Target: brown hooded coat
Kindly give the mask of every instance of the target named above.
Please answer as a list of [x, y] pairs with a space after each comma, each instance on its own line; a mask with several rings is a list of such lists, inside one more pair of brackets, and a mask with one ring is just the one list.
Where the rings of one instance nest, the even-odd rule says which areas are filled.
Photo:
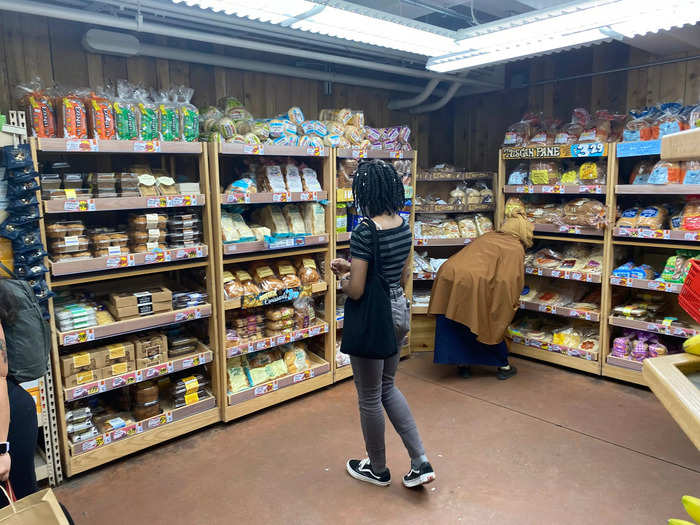
[[[524, 283], [524, 248], [519, 238], [512, 233], [490, 232], [480, 237], [451, 257], [440, 267], [433, 286], [429, 308], [429, 314], [442, 314], [449, 319], [466, 326], [477, 336], [477, 340], [485, 344], [494, 345], [503, 341], [506, 329], [511, 322], [519, 306], [519, 299]], [[530, 229], [530, 245], [532, 234]]]

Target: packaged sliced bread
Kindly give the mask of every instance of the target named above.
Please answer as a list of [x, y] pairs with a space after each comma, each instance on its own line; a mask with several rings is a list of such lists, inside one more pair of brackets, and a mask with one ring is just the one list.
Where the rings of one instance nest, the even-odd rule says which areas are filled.
[[286, 183], [287, 191], [292, 192], [300, 192], [304, 191], [301, 176], [298, 168], [294, 163], [290, 163], [283, 166], [284, 177]]
[[305, 223], [300, 212], [298, 205], [294, 204], [287, 204], [282, 207], [282, 212], [290, 232], [295, 235], [303, 235], [309, 233], [305, 227]]
[[290, 236], [290, 230], [279, 206], [268, 205], [253, 212], [253, 219], [258, 223], [265, 227], [269, 228], [272, 236]]
[[258, 190], [262, 192], [268, 192], [281, 193], [287, 191], [285, 182], [280, 165], [267, 165], [259, 167], [257, 174]]
[[317, 174], [313, 169], [306, 167], [302, 168], [302, 182], [304, 191], [322, 191], [322, 188], [318, 180]]
[[325, 210], [323, 206], [316, 202], [310, 202], [302, 204], [302, 212], [305, 230], [308, 234], [315, 235], [320, 235], [326, 232], [325, 221]]

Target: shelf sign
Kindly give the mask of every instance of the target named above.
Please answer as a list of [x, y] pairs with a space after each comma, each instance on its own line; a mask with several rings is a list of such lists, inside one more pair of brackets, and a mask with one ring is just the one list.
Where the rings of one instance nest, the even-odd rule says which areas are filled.
[[75, 199], [69, 199], [64, 202], [64, 211], [69, 212], [78, 212], [95, 211], [96, 207], [94, 199], [83, 199], [79, 200]]
[[403, 151], [399, 150], [397, 151], [389, 151], [389, 158], [394, 159], [403, 159]]
[[255, 387], [254, 394], [255, 398], [269, 393], [278, 390], [280, 384], [276, 381], [268, 383]]
[[[167, 262], [166, 259], [166, 252], [161, 251], [159, 252], [155, 252], [145, 253], [144, 264], [155, 264]], [[167, 259], [170, 260], [169, 253]]]
[[661, 139], [655, 140], [617, 143], [616, 150], [617, 157], [626, 157], [652, 155], [659, 155], [661, 151]]
[[134, 141], [133, 146], [133, 151], [139, 153], [157, 153], [161, 151], [161, 145], [160, 141]]
[[78, 140], [67, 140], [65, 145], [66, 151], [71, 152], [99, 152], [99, 145], [96, 139], [80, 139]]
[[[198, 247], [193, 247], [181, 249], [177, 249], [175, 256], [175, 260], [200, 258], [204, 256], [204, 250], [202, 246], [196, 246]], [[170, 256], [166, 259], [169, 260]], [[167, 255], [169, 256], [169, 252]]]
[[314, 373], [312, 369], [308, 369], [302, 373], [295, 374], [293, 377], [293, 383], [298, 383], [300, 382], [314, 377]]
[[261, 144], [245, 144], [243, 147], [244, 154], [255, 155], [264, 155], [264, 146]]
[[318, 200], [318, 192], [314, 191], [312, 192], [301, 192], [300, 195], [300, 201], [314, 201]]
[[106, 259], [106, 269], [112, 269], [130, 267], [135, 266], [135, 259], [133, 254], [128, 254], [117, 257], [110, 257]]
[[225, 203], [229, 204], [234, 203], [250, 203], [250, 195], [245, 193], [237, 192], [230, 192], [226, 194]]
[[600, 157], [604, 155], [606, 150], [606, 146], [602, 143], [585, 143], [581, 144], [575, 144], [571, 145], [570, 150], [571, 157]]
[[362, 149], [354, 148], [350, 151], [352, 151], [352, 158], [366, 158], [367, 156], [367, 149]]
[[312, 156], [320, 156], [324, 155], [324, 147], [322, 146], [308, 146], [306, 152], [307, 150], [307, 155]]
[[503, 159], [516, 159], [539, 158], [558, 158], [564, 156], [569, 156], [566, 147], [558, 146], [538, 146], [536, 147], [527, 147], [505, 148], [502, 149], [502, 153]]
[[272, 197], [272, 201], [275, 202], [287, 202], [291, 201], [291, 194], [288, 192], [276, 192], [278, 193], [273, 193]]
[[181, 322], [193, 320], [201, 318], [201, 311], [198, 309], [194, 309], [192, 310], [188, 310], [177, 312], [174, 317], [174, 322]]
[[62, 344], [65, 346], [70, 345], [80, 344], [85, 342], [94, 341], [95, 338], [94, 329], [90, 328], [91, 329], [86, 329], [68, 333], [64, 335]]

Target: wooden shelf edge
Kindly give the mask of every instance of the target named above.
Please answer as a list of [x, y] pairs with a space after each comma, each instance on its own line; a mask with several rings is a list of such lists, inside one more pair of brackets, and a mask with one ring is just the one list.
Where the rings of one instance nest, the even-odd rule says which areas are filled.
[[509, 353], [516, 355], [520, 355], [546, 362], [599, 375], [601, 374], [601, 365], [600, 361], [591, 361], [580, 358], [543, 350], [528, 346], [506, 339], [509, 351]]
[[603, 376], [643, 386], [648, 386], [642, 375], [642, 373], [637, 371], [610, 364], [603, 362], [602, 371]]
[[43, 200], [45, 213], [49, 214], [68, 213], [90, 213], [104, 211], [137, 210], [144, 209], [162, 210], [172, 208], [189, 207], [200, 207], [205, 206], [206, 198], [204, 194], [181, 194], [170, 196], [144, 197], [87, 198]]
[[349, 364], [342, 367], [336, 367], [334, 374], [334, 383], [344, 380], [353, 376], [352, 366]]

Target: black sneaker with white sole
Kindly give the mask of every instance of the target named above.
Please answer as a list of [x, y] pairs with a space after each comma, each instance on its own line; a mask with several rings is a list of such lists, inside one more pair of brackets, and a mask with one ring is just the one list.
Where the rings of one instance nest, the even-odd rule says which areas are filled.
[[391, 482], [390, 470], [387, 468], [384, 473], [378, 475], [372, 470], [369, 459], [358, 460], [356, 459], [352, 459], [347, 461], [346, 468], [349, 474], [354, 478], [358, 480], [367, 482], [379, 486], [389, 486]]
[[436, 476], [434, 470], [429, 462], [425, 462], [417, 469], [412, 468], [403, 478], [403, 484], [408, 488], [412, 488], [429, 483], [435, 480]]

